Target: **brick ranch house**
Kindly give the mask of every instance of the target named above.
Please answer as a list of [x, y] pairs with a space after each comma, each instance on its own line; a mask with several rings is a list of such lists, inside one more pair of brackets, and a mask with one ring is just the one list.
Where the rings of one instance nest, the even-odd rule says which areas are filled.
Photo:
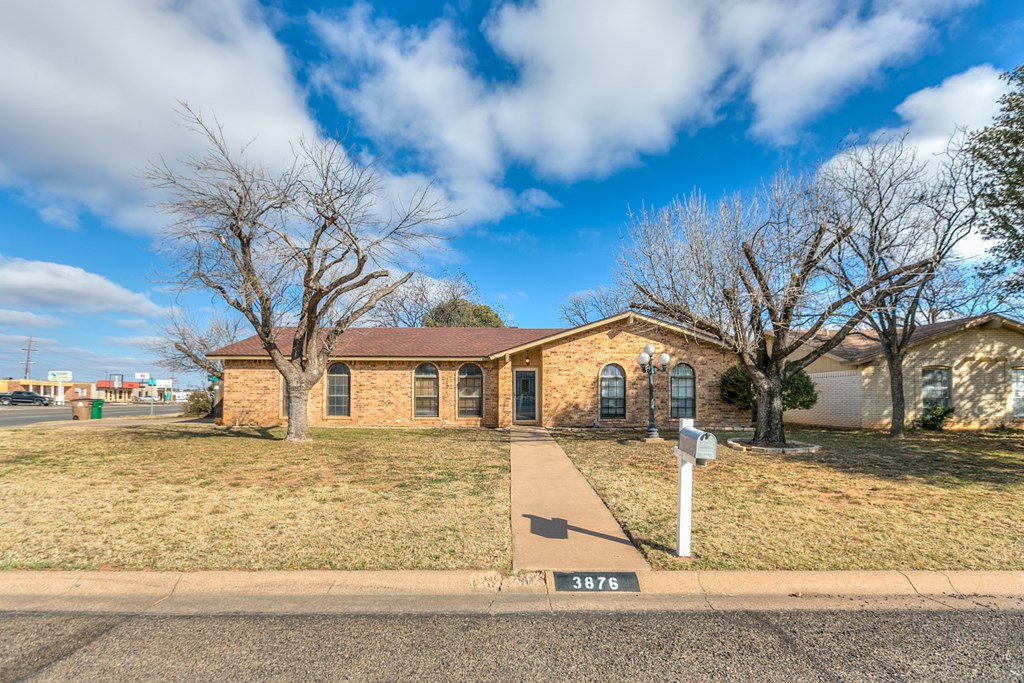
[[[339, 337], [323, 379], [310, 391], [310, 426], [460, 426], [509, 427], [515, 423], [560, 427], [630, 427], [648, 424], [648, 380], [635, 358], [647, 343], [671, 354], [669, 371], [655, 373], [656, 421], [663, 426], [679, 418], [692, 417], [699, 428], [726, 427], [749, 424], [749, 413], [724, 405], [719, 398], [720, 376], [736, 360], [734, 355], [712, 341], [694, 332], [635, 313], [625, 313], [570, 329], [470, 328], [351, 328]], [[284, 381], [254, 336], [208, 355], [224, 363], [223, 420], [229, 424], [281, 424], [287, 422]], [[286, 350], [291, 330], [282, 330], [280, 347]]]
[[[909, 422], [920, 416], [927, 404], [938, 403], [956, 409], [945, 427], [965, 429], [1005, 427], [1024, 428], [1024, 323], [999, 315], [989, 314], [917, 327], [912, 336], [903, 367], [906, 417]], [[880, 345], [870, 333], [852, 334], [829, 353], [810, 364], [806, 369], [816, 386], [820, 398], [812, 409], [787, 411], [784, 418], [788, 424], [881, 429], [888, 429], [891, 421], [891, 400], [887, 364]]]

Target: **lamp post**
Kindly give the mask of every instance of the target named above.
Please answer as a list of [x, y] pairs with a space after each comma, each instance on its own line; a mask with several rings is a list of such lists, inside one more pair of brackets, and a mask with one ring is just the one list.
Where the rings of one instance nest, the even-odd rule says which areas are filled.
[[646, 440], [661, 439], [655, 424], [654, 384], [653, 379], [655, 371], [666, 371], [671, 359], [668, 353], [663, 352], [657, 356], [657, 362], [661, 367], [656, 367], [654, 355], [657, 348], [648, 343], [637, 357], [638, 364], [643, 372], [648, 375], [649, 399], [649, 419], [646, 436]]

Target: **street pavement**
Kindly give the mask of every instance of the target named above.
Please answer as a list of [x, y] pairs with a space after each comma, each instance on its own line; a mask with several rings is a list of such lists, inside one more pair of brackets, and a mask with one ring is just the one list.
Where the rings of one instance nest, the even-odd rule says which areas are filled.
[[804, 681], [1021, 681], [1024, 670], [1024, 612], [895, 610], [887, 611], [574, 612], [557, 614], [215, 615], [198, 616], [48, 613], [0, 613], [0, 681], [264, 681], [755, 681], [796, 683]]
[[638, 572], [640, 593], [592, 593], [557, 590], [551, 572], [500, 573], [467, 571], [133, 572], [50, 572], [0, 571], [0, 681], [288, 680], [305, 681], [799, 681], [1024, 681], [1024, 572]]
[[0, 406], [0, 428], [20, 427], [38, 424], [102, 424], [109, 425], [115, 422], [117, 418], [131, 417], [148, 418], [150, 415], [168, 417], [181, 414], [182, 404], [175, 403], [133, 404], [120, 404], [106, 403], [103, 407], [103, 418], [99, 420], [79, 421], [71, 421], [71, 405], [57, 406]]

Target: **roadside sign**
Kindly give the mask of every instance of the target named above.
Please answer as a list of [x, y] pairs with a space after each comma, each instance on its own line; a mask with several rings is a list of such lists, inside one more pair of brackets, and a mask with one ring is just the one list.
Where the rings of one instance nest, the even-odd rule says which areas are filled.
[[159, 379], [150, 382], [150, 386], [155, 386], [159, 388], [166, 388], [168, 389], [173, 388], [173, 379]]
[[48, 381], [67, 382], [73, 382], [73, 376], [71, 371], [51, 371], [48, 372]]
[[134, 375], [135, 380], [150, 380], [151, 376], [149, 372], [136, 372]]

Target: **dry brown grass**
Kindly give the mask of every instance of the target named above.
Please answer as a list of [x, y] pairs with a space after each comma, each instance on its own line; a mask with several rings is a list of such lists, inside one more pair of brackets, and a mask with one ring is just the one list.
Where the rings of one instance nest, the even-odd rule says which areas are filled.
[[0, 568], [121, 569], [403, 569], [510, 568], [508, 433], [488, 430], [389, 430], [349, 429], [315, 431], [313, 444], [295, 445], [283, 441], [283, 432], [182, 425], [130, 426], [84, 429], [74, 427], [0, 430]]
[[1018, 433], [916, 433], [897, 443], [877, 433], [829, 431], [789, 430], [788, 438], [824, 445], [824, 452], [813, 455], [761, 455], [738, 452], [721, 446], [731, 434], [719, 433], [718, 460], [708, 467], [694, 469], [693, 563], [675, 558], [677, 464], [671, 444], [640, 444], [637, 432], [559, 432], [555, 436], [655, 568], [768, 569], [1024, 569], [1024, 438]]

